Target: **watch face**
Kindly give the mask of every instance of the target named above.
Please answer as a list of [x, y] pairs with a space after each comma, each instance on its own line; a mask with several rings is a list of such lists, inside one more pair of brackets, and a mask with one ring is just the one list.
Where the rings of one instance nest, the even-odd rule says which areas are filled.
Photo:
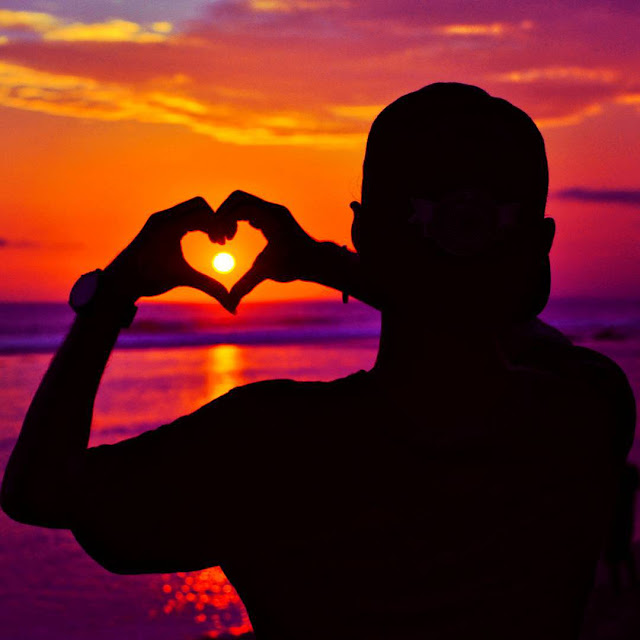
[[81, 309], [91, 302], [97, 290], [100, 274], [99, 270], [85, 274], [78, 279], [71, 291], [69, 301], [71, 307], [76, 310]]

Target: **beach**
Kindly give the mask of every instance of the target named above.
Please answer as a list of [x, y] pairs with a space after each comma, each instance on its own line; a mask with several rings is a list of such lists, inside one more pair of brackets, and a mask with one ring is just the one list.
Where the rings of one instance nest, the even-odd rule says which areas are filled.
[[[167, 423], [237, 386], [265, 379], [331, 380], [374, 365], [380, 316], [363, 305], [326, 302], [246, 304], [235, 319], [208, 305], [143, 305], [131, 331], [125, 332], [107, 368], [96, 405], [90, 445], [115, 442]], [[169, 640], [242, 635], [252, 628], [239, 598], [218, 567], [192, 573], [143, 576], [119, 576], [108, 573], [84, 554], [69, 532], [18, 525], [0, 512], [0, 635], [12, 640], [102, 639]], [[2, 382], [0, 409], [0, 471], [4, 468], [32, 395], [72, 317], [65, 305], [0, 305], [0, 375]], [[640, 400], [640, 303], [625, 301], [560, 300], [552, 302], [544, 317], [576, 341], [613, 357], [628, 375], [636, 398]], [[635, 637], [601, 623], [616, 606], [637, 610], [637, 593], [618, 601], [608, 596], [605, 574], [601, 573], [587, 639]], [[215, 458], [212, 463], [211, 509], [215, 509], [216, 495], [227, 490], [232, 479], [215, 476]], [[640, 464], [640, 449], [637, 438], [629, 458]], [[190, 491], [189, 478], [174, 479], [184, 491]], [[594, 629], [602, 624], [607, 636]]]

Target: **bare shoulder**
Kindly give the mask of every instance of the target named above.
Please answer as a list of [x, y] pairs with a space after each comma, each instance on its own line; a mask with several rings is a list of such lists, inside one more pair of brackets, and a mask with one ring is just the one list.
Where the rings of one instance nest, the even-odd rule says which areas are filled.
[[631, 392], [626, 375], [612, 359], [595, 350], [573, 344], [571, 340], [556, 328], [537, 319], [530, 322], [513, 327], [505, 337], [505, 346], [511, 362], [542, 374], [556, 375], [571, 380], [597, 383], [603, 392], [623, 395], [629, 395]]
[[602, 393], [607, 395], [618, 410], [631, 413], [635, 421], [635, 399], [627, 377], [623, 370], [614, 360], [599, 352], [586, 347], [571, 345], [571, 356], [574, 360], [576, 368], [580, 371], [587, 381], [592, 382]]
[[239, 406], [248, 409], [257, 409], [279, 404], [283, 402], [295, 402], [297, 398], [304, 402], [315, 396], [326, 396], [353, 392], [362, 381], [365, 371], [359, 371], [345, 377], [329, 381], [321, 381], [309, 380], [303, 381], [288, 379], [272, 379], [255, 382], [240, 386], [234, 388], [222, 396], [213, 400], [202, 408], [206, 410], [207, 407], [216, 408], [220, 406], [231, 406], [237, 410]]
[[626, 453], [631, 445], [635, 428], [636, 410], [634, 395], [626, 375], [619, 365], [606, 355], [592, 349], [575, 345], [557, 329], [539, 320], [535, 320], [512, 327], [504, 336], [504, 347], [514, 378], [525, 394], [533, 394], [548, 407], [553, 408], [551, 415], [572, 417], [571, 422], [577, 424], [583, 433], [588, 424], [595, 431], [604, 429], [615, 438], [617, 450]]
[[583, 432], [588, 423], [597, 430], [605, 429], [612, 437], [615, 449], [621, 457], [626, 457], [633, 441], [636, 421], [636, 404], [633, 392], [626, 375], [622, 369], [614, 360], [595, 350], [555, 338], [548, 344], [544, 338], [540, 338], [536, 357], [531, 358], [536, 373], [556, 382], [556, 388], [561, 389], [567, 394], [567, 400], [580, 409], [576, 412], [582, 416], [581, 425]]
[[613, 428], [615, 449], [622, 459], [626, 458], [634, 439], [636, 420], [636, 404], [633, 392], [626, 375], [620, 366], [610, 358], [600, 352], [584, 347], [573, 346], [573, 353], [581, 371], [588, 383], [592, 393], [599, 394], [605, 406]]

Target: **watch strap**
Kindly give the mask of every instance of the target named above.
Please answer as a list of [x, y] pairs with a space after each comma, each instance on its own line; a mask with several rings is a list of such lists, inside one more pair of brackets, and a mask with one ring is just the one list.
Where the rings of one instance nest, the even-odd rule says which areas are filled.
[[83, 314], [93, 312], [98, 312], [102, 309], [108, 309], [116, 312], [120, 328], [129, 328], [137, 312], [137, 307], [132, 301], [117, 295], [117, 292], [111, 290], [105, 285], [104, 272], [100, 268], [81, 276], [74, 285], [69, 296], [69, 304], [76, 314]]

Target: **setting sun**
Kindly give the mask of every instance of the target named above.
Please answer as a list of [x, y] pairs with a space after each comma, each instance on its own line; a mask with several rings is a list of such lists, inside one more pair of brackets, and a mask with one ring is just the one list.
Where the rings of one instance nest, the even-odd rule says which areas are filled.
[[220, 273], [229, 273], [234, 269], [235, 265], [235, 261], [234, 257], [230, 254], [226, 252], [220, 252], [214, 256], [212, 263], [215, 270]]

